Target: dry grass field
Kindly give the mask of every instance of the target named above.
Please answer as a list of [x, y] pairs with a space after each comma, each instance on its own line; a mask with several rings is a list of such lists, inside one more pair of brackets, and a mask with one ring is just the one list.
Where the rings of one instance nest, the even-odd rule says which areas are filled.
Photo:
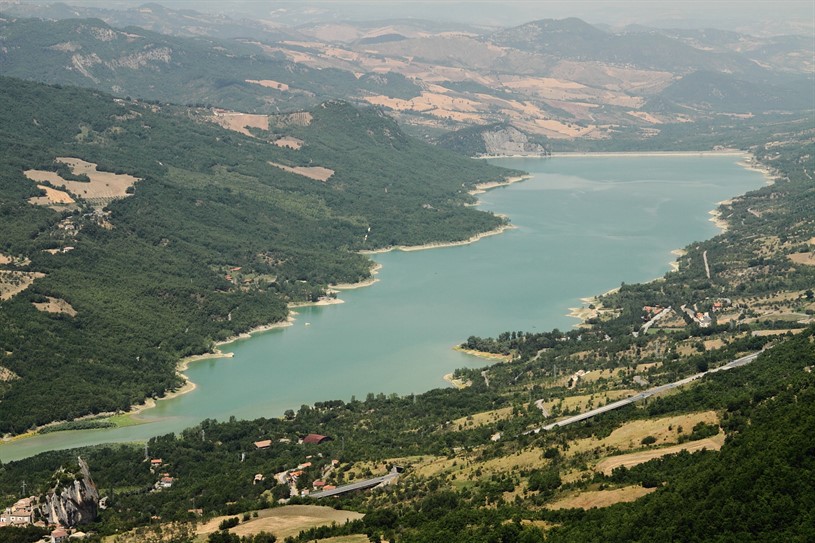
[[[45, 192], [45, 196], [33, 197], [28, 200], [32, 205], [50, 206], [56, 208], [60, 208], [66, 205], [75, 203], [75, 200], [66, 192], [43, 185], [37, 185], [37, 188]], [[57, 181], [62, 181], [62, 178], [55, 173], [49, 172], [53, 174]]]
[[241, 133], [248, 136], [254, 136], [247, 128], [256, 128], [262, 130], [269, 130], [269, 116], [263, 115], [248, 114], [223, 110], [216, 110], [210, 120], [227, 129]]
[[601, 472], [609, 476], [615, 468], [622, 466], [630, 467], [670, 454], [674, 454], [683, 451], [694, 452], [699, 451], [704, 449], [717, 451], [721, 449], [725, 435], [721, 433], [713, 437], [672, 446], [622, 455], [607, 457], [594, 466], [595, 471]]
[[45, 277], [45, 274], [38, 272], [8, 271], [0, 270], [0, 300], [8, 300], [17, 294], [28, 288], [36, 279]]
[[639, 486], [628, 486], [617, 489], [607, 490], [587, 491], [564, 497], [546, 505], [547, 509], [568, 509], [573, 508], [586, 509], [607, 507], [619, 503], [632, 502], [656, 490], [656, 488], [646, 488]]
[[289, 136], [285, 136], [278, 139], [273, 142], [276, 146], [284, 148], [289, 148], [295, 150], [299, 150], [304, 144], [303, 140], [293, 137]]
[[494, 423], [498, 421], [507, 419], [512, 416], [513, 409], [511, 406], [498, 409], [479, 413], [457, 419], [452, 422], [452, 427], [457, 430], [459, 427], [466, 428], [474, 428]]
[[[258, 517], [242, 523], [229, 531], [240, 536], [252, 535], [264, 531], [272, 533], [281, 541], [286, 537], [295, 536], [302, 530], [318, 526], [327, 525], [332, 523], [343, 524], [347, 521], [362, 518], [362, 514], [350, 511], [337, 510], [330, 507], [309, 505], [293, 505], [258, 511]], [[231, 516], [221, 516], [213, 519], [199, 526], [196, 533], [200, 536], [204, 536], [217, 530], [220, 523]], [[204, 537], [199, 540], [204, 541]]]
[[334, 171], [330, 169], [322, 167], [291, 167], [269, 161], [269, 164], [285, 171], [309, 178], [310, 179], [323, 182], [327, 181], [334, 173]]
[[677, 430], [681, 427], [684, 433], [689, 433], [695, 425], [700, 423], [713, 424], [719, 424], [718, 415], [713, 411], [700, 412], [654, 419], [639, 420], [627, 423], [614, 430], [609, 436], [601, 439], [590, 438], [573, 441], [570, 445], [568, 454], [573, 455], [578, 453], [597, 449], [616, 450], [630, 450], [642, 447], [641, 440], [648, 436], [655, 437], [655, 446], [676, 443], [681, 435]]
[[33, 181], [39, 183], [47, 182], [56, 187], [63, 187], [69, 193], [40, 186], [46, 190], [47, 196], [36, 199], [38, 204], [45, 205], [73, 203], [72, 195], [79, 197], [89, 202], [94, 208], [101, 209], [111, 201], [129, 196], [128, 190], [140, 179], [130, 175], [107, 172], [101, 172], [97, 170], [97, 164], [87, 162], [78, 158], [66, 157], [58, 157], [56, 161], [67, 165], [75, 175], [85, 175], [89, 178], [89, 182], [65, 180], [55, 172], [39, 170], [28, 170], [24, 172], [26, 176]]
[[34, 302], [33, 305], [40, 311], [45, 312], [66, 314], [73, 317], [77, 315], [76, 311], [67, 301], [60, 299], [51, 297], [47, 297], [47, 302]]
[[815, 252], [803, 252], [799, 253], [795, 253], [787, 256], [791, 261], [797, 264], [811, 266], [815, 266]]

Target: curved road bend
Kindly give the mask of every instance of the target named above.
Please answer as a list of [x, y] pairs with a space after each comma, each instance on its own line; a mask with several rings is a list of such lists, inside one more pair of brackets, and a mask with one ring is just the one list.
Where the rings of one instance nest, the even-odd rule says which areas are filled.
[[385, 475], [365, 480], [340, 486], [333, 489], [308, 494], [306, 497], [317, 499], [338, 495], [348, 492], [370, 488], [383, 484], [388, 484], [401, 474], [394, 470]]
[[545, 431], [579, 422], [603, 413], [623, 407], [647, 398], [659, 393], [679, 387], [701, 378], [710, 373], [714, 373], [740, 367], [750, 363], [757, 358], [762, 351], [758, 351], [735, 360], [733, 360], [722, 366], [705, 372], [698, 373], [674, 382], [652, 388], [625, 399], [616, 401], [601, 407], [531, 430], [524, 432], [525, 435], [532, 434], [536, 434], [543, 430]]

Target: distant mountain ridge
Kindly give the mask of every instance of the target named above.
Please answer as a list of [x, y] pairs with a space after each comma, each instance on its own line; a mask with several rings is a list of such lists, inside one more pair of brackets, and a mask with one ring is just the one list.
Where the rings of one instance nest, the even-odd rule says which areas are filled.
[[732, 72], [753, 74], [762, 70], [755, 63], [732, 53], [711, 53], [693, 47], [681, 41], [657, 32], [637, 32], [614, 34], [603, 31], [579, 19], [570, 18], [561, 20], [547, 19], [532, 22], [513, 28], [503, 30], [488, 36], [489, 40], [498, 45], [576, 60], [592, 60], [622, 64], [629, 64], [643, 68], [689, 72], [695, 70], [723, 70]]
[[[44, 21], [36, 19], [7, 19], [0, 22], [0, 65], [3, 75], [54, 84], [68, 84], [89, 87], [119, 95], [170, 102], [207, 104], [253, 112], [273, 112], [282, 109], [294, 110], [312, 106], [325, 99], [350, 97], [372, 92], [384, 92], [406, 98], [418, 95], [418, 87], [399, 74], [367, 74], [357, 77], [352, 72], [333, 69], [318, 70], [261, 54], [255, 46], [234, 41], [226, 42], [208, 38], [187, 38], [170, 36], [135, 27], [117, 29], [98, 19], [69, 19], [57, 21]], [[271, 86], [262, 86], [248, 81], [283, 81], [288, 87], [285, 92]]]

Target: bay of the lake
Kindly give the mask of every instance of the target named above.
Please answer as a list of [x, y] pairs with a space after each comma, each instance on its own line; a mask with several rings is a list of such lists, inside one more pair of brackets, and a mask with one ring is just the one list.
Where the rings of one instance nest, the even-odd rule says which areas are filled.
[[492, 336], [508, 330], [541, 331], [574, 326], [578, 321], [567, 316], [570, 307], [580, 306], [580, 298], [604, 292], [625, 283], [648, 281], [665, 274], [674, 258], [670, 251], [718, 233], [708, 214], [718, 202], [764, 185], [763, 174], [739, 166], [744, 156], [618, 156], [493, 159], [492, 163], [530, 172], [532, 179], [480, 195], [480, 208], [508, 216], [515, 228], [468, 245], [413, 252], [396, 251], [373, 256], [382, 267], [374, 286], [342, 292], [343, 305], [300, 308], [293, 326], [258, 334], [223, 347], [235, 356], [192, 363], [186, 373], [197, 386], [192, 392], [162, 402], [138, 416], [145, 424], [113, 429], [50, 433], [0, 445], [0, 459], [5, 462], [47, 450], [118, 441], [135, 441], [193, 426], [205, 418], [225, 419], [281, 416], [284, 410], [323, 400], [361, 398], [368, 393], [417, 393], [447, 385], [442, 376], [461, 366], [484, 366], [488, 362], [451, 349], [471, 335]]

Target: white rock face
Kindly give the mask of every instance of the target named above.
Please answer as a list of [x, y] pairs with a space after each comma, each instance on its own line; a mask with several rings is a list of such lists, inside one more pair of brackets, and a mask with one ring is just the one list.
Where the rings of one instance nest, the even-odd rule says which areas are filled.
[[525, 134], [513, 127], [508, 127], [497, 131], [486, 131], [481, 134], [484, 141], [487, 155], [540, 155], [548, 153], [542, 145], [530, 142]]
[[99, 496], [98, 491], [90, 475], [88, 466], [82, 459], [78, 458], [81, 477], [74, 479], [69, 485], [59, 485], [63, 488], [56, 487], [48, 492], [44, 502], [40, 507], [41, 516], [50, 524], [58, 524], [67, 528], [71, 528], [91, 522], [97, 517], [99, 504]]

